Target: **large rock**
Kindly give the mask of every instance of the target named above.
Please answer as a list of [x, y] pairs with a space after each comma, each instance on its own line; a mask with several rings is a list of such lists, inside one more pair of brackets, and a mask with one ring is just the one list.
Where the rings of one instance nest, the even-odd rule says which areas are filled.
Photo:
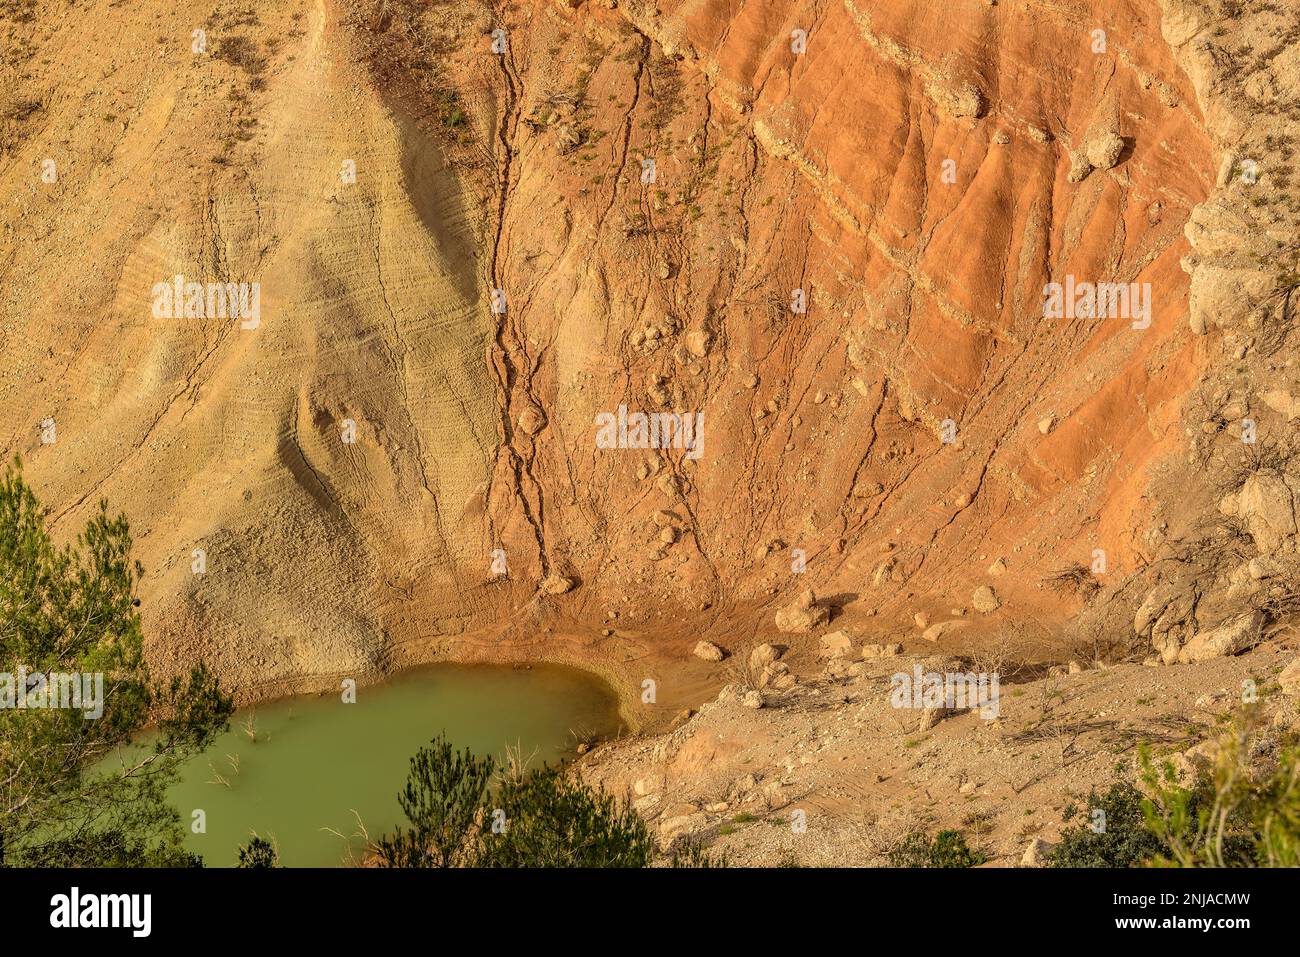
[[983, 585], [975, 589], [972, 595], [972, 604], [977, 612], [988, 614], [1000, 607], [1000, 602], [991, 586]]
[[1134, 616], [1133, 627], [1135, 635], [1149, 638], [1153, 647], [1166, 665], [1174, 663], [1184, 642], [1193, 633], [1195, 626], [1193, 612], [1196, 602], [1196, 593], [1185, 583], [1178, 580], [1159, 583], [1149, 591]]
[[1263, 552], [1268, 553], [1275, 551], [1291, 536], [1297, 531], [1292, 490], [1278, 473], [1258, 472], [1248, 478], [1238, 493], [1236, 512], [1244, 519], [1257, 547]]
[[1021, 859], [1021, 865], [1027, 867], [1043, 867], [1048, 863], [1048, 855], [1054, 846], [1042, 838], [1036, 836], [1030, 842]]
[[756, 673], [760, 673], [769, 665], [781, 658], [782, 650], [769, 643], [764, 643], [757, 646], [751, 651], [749, 661], [750, 670]]
[[1178, 651], [1177, 660], [1181, 663], [1188, 663], [1237, 654], [1252, 647], [1260, 641], [1264, 619], [1263, 612], [1256, 610], [1234, 617], [1207, 631], [1199, 632]]
[[1296, 658], [1278, 676], [1278, 681], [1283, 693], [1290, 696], [1300, 696], [1300, 658]]
[[784, 633], [807, 633], [829, 621], [830, 613], [827, 607], [816, 604], [815, 596], [811, 589], [805, 589], [796, 599], [794, 603], [778, 611], [775, 616], [776, 627]]
[[820, 651], [823, 656], [837, 658], [846, 656], [852, 653], [854, 649], [853, 639], [847, 632], [840, 630], [823, 635], [820, 639]]

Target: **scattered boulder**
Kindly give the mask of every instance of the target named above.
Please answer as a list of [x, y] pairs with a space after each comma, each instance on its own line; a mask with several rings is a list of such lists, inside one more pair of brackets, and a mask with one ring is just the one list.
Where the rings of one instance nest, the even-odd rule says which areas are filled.
[[1196, 592], [1183, 582], [1175, 580], [1157, 584], [1148, 593], [1135, 613], [1133, 629], [1136, 636], [1149, 636], [1153, 648], [1160, 656], [1164, 664], [1172, 664], [1177, 661], [1179, 650], [1186, 639], [1194, 632], [1195, 624], [1193, 613], [1197, 599]]
[[1000, 606], [1000, 602], [991, 586], [984, 585], [976, 588], [972, 595], [972, 604], [976, 611], [986, 614], [996, 610]]
[[1300, 658], [1296, 658], [1278, 676], [1278, 681], [1283, 693], [1290, 696], [1300, 696]]
[[1209, 630], [1197, 633], [1178, 652], [1177, 659], [1178, 663], [1188, 663], [1237, 654], [1254, 646], [1260, 642], [1264, 620], [1263, 612], [1257, 609], [1232, 618]]
[[824, 635], [820, 638], [821, 654], [828, 657], [838, 658], [846, 656], [852, 653], [854, 646], [853, 640], [847, 632], [841, 630]]
[[783, 633], [807, 633], [829, 621], [830, 611], [824, 606], [817, 605], [815, 595], [811, 589], [804, 589], [791, 605], [777, 611], [775, 618], [776, 627]]
[[783, 650], [769, 643], [764, 643], [757, 646], [751, 651], [749, 661], [751, 672], [760, 672], [781, 657]]
[[1271, 472], [1257, 472], [1248, 478], [1238, 493], [1235, 512], [1244, 519], [1257, 547], [1264, 553], [1274, 552], [1290, 537], [1296, 534], [1297, 529], [1294, 507], [1294, 499], [1291, 489], [1279, 474]]
[[922, 634], [922, 638], [927, 641], [936, 642], [950, 633], [967, 625], [967, 621], [963, 619], [950, 619], [932, 625]]
[[709, 641], [703, 640], [699, 640], [693, 650], [695, 656], [704, 660], [716, 662], [723, 660], [725, 656], [723, 649]]
[[888, 644], [865, 644], [862, 649], [862, 658], [866, 660], [885, 657], [894, 657], [902, 654], [903, 648], [902, 643], [892, 643]]
[[1048, 862], [1048, 855], [1054, 846], [1042, 838], [1036, 837], [1031, 840], [1024, 853], [1021, 860], [1021, 865], [1027, 867], [1044, 867]]

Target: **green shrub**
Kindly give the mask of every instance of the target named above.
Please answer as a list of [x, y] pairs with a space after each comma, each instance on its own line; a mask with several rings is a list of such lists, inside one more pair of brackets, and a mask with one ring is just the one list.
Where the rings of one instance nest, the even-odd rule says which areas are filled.
[[1143, 808], [1143, 796], [1131, 783], [1116, 781], [1105, 793], [1090, 792], [1085, 806], [1068, 805], [1064, 813], [1064, 821], [1082, 820], [1062, 832], [1060, 840], [1047, 856], [1049, 866], [1064, 868], [1122, 868], [1138, 866], [1150, 859], [1164, 848], [1162, 841], [1147, 828]]
[[260, 869], [267, 869], [279, 867], [278, 853], [271, 843], [260, 837], [254, 836], [247, 844], [239, 849], [239, 868]]
[[[467, 750], [457, 753], [441, 734], [412, 758], [407, 782], [399, 800], [410, 826], [377, 841], [374, 849], [381, 864], [390, 867], [560, 867], [585, 868], [649, 866], [656, 853], [655, 842], [642, 818], [629, 806], [622, 805], [613, 797], [552, 766], [529, 770], [513, 767], [493, 780], [496, 764], [491, 757], [478, 758]], [[713, 860], [699, 846], [687, 844], [670, 857], [671, 867], [725, 867], [725, 859]]]
[[932, 839], [923, 831], [914, 831], [907, 835], [900, 844], [889, 852], [888, 857], [891, 866], [914, 868], [961, 868], [972, 867], [985, 863], [988, 858], [983, 852], [969, 848], [961, 832], [953, 830], [941, 831]]

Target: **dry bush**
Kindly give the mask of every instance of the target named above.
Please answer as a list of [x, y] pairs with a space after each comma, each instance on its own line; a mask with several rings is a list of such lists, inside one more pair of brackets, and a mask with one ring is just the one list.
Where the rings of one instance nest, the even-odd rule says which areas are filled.
[[1048, 575], [1044, 580], [1050, 587], [1057, 591], [1080, 595], [1085, 602], [1091, 599], [1102, 587], [1087, 565], [1080, 562], [1075, 562]]

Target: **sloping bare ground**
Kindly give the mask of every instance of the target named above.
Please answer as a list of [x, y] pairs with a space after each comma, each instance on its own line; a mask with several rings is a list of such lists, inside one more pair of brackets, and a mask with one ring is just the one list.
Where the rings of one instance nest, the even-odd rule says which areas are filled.
[[[701, 636], [737, 649], [774, 636], [773, 614], [806, 587], [859, 639], [902, 642], [909, 654], [974, 654], [1014, 633], [1041, 663], [1074, 657], [1171, 660], [1242, 610], [1260, 612], [1258, 640], [1289, 621], [1300, 593], [1291, 420], [1300, 410], [1292, 346], [1299, 204], [1290, 176], [1300, 89], [1295, 27], [1280, 4], [1201, 0], [959, 3], [517, 3], [309, 0], [50, 5], [0, 2], [0, 329], [0, 454], [21, 454], [59, 532], [71, 538], [102, 496], [131, 518], [146, 571], [143, 606], [151, 660], [164, 672], [205, 657], [245, 701], [430, 660], [559, 660], [597, 670], [622, 691], [630, 724], [655, 729], [716, 694], [732, 668], [690, 656]], [[151, 289], [178, 274], [197, 282], [260, 283], [261, 323], [153, 316]], [[1044, 319], [1042, 287], [1066, 279], [1152, 284], [1150, 326], [1115, 318]], [[598, 449], [594, 421], [619, 408], [704, 414], [703, 449]], [[1132, 667], [1081, 680], [1167, 683], [1162, 670]], [[809, 674], [818, 632], [787, 637], [795, 667]], [[804, 713], [794, 706], [741, 716], [777, 724]], [[1098, 761], [1107, 745], [1088, 731], [1074, 747]], [[645, 680], [657, 683], [656, 709], [637, 706]], [[1190, 676], [1252, 659], [1186, 667]], [[882, 717], [862, 734], [896, 735]]]
[[1012, 679], [1003, 684], [997, 719], [985, 719], [976, 711], [958, 711], [929, 726], [922, 711], [891, 705], [891, 675], [911, 672], [915, 665], [940, 672], [970, 668], [942, 657], [877, 659], [858, 666], [859, 674], [836, 677], [814, 670], [787, 692], [764, 691], [764, 708], [744, 706], [745, 684], [733, 683], [668, 734], [632, 737], [598, 746], [580, 765], [585, 776], [630, 801], [651, 821], [665, 847], [686, 837], [704, 842], [739, 866], [884, 866], [890, 849], [912, 830], [958, 829], [997, 866], [1018, 866], [1028, 842], [1036, 837], [1055, 843], [1067, 804], [1085, 805], [1090, 788], [1105, 791], [1115, 779], [1137, 780], [1139, 746], [1146, 745], [1157, 762], [1170, 757], [1182, 770], [1192, 767], [1184, 753], [1219, 734], [1247, 697], [1257, 697], [1275, 734], [1300, 732], [1300, 702], [1279, 692], [1276, 675], [1296, 658], [1294, 640], [1280, 640], [1245, 656], [1166, 668], [1120, 665]]

